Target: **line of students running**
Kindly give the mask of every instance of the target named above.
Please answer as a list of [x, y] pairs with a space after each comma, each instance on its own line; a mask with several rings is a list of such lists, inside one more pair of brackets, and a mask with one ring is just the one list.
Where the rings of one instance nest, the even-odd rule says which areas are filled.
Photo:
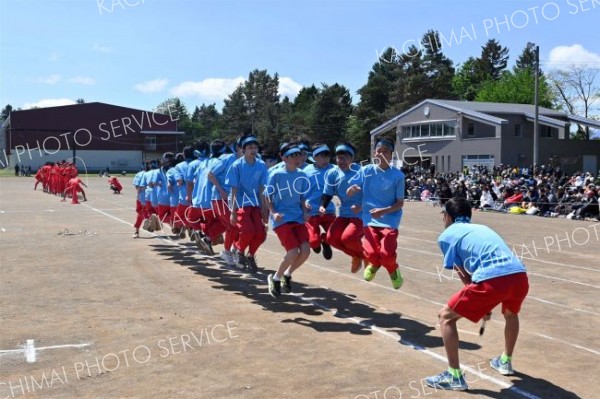
[[[205, 255], [215, 255], [213, 247], [222, 244], [221, 258], [227, 265], [240, 267], [253, 272], [258, 270], [256, 252], [266, 239], [269, 221], [285, 252], [275, 272], [268, 276], [269, 293], [275, 297], [292, 292], [292, 275], [309, 257], [311, 249], [328, 260], [332, 258], [332, 246], [350, 257], [351, 272], [356, 273], [364, 266], [364, 279], [370, 282], [382, 266], [386, 269], [394, 288], [399, 289], [404, 282], [396, 261], [397, 238], [404, 200], [404, 173], [391, 165], [394, 142], [382, 138], [376, 142], [372, 162], [362, 166], [355, 163], [356, 149], [350, 142], [338, 143], [332, 151], [327, 145], [319, 143], [310, 148], [307, 142], [301, 141], [283, 144], [280, 149], [281, 162], [269, 168], [259, 156], [259, 141], [253, 136], [243, 136], [230, 146], [218, 139], [211, 143], [201, 142], [185, 148], [181, 154], [164, 153], [162, 165], [150, 162], [134, 178], [133, 183], [137, 191], [135, 232], [133, 237], [139, 237], [139, 230], [146, 219], [150, 230], [161, 229], [161, 225], [170, 225], [172, 232], [181, 238], [190, 237]], [[329, 162], [335, 154], [335, 166]], [[337, 211], [333, 197], [337, 197]]]

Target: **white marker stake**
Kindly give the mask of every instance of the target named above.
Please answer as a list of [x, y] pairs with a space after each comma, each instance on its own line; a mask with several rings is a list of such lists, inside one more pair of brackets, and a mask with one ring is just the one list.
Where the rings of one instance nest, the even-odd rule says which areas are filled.
[[36, 353], [33, 339], [28, 339], [26, 342], [25, 356], [28, 363], [34, 363], [36, 360]]

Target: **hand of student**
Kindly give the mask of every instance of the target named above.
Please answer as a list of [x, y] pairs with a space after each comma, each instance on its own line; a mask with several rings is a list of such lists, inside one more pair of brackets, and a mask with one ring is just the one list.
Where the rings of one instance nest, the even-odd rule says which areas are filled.
[[385, 209], [383, 208], [375, 208], [371, 210], [370, 209], [370, 213], [373, 218], [378, 218], [384, 215], [385, 211]]
[[311, 211], [312, 209], [312, 205], [308, 202], [310, 201], [305, 201], [305, 208], [307, 211]]
[[347, 189], [346, 193], [348, 196], [352, 196], [361, 190], [360, 186], [356, 185], [352, 185]]
[[320, 206], [319, 208], [319, 212], [322, 216], [323, 215], [326, 213], [326, 208], [322, 206]]
[[492, 313], [493, 312], [490, 312], [486, 314], [483, 318], [483, 320], [487, 321], [491, 319]]
[[281, 221], [283, 218], [284, 214], [277, 212], [273, 214], [273, 219], [277, 222]]
[[358, 214], [362, 211], [362, 207], [359, 205], [353, 205], [352, 204], [351, 209], [354, 214]]

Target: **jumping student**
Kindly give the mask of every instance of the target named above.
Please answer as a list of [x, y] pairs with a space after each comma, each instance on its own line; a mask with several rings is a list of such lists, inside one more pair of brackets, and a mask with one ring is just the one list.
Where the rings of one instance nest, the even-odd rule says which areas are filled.
[[325, 144], [316, 144], [312, 152], [315, 163], [307, 165], [303, 170], [306, 174], [309, 181], [308, 191], [305, 196], [310, 214], [310, 218], [306, 223], [309, 236], [309, 245], [315, 253], [323, 252], [323, 257], [327, 260], [331, 259], [332, 255], [332, 250], [326, 238], [326, 234], [335, 218], [335, 205], [330, 202], [327, 206], [322, 209], [320, 208], [324, 185], [325, 174], [335, 166], [330, 163], [331, 153], [329, 147]]
[[229, 266], [235, 266], [236, 263], [232, 249], [234, 243], [238, 238], [239, 232], [236, 224], [231, 224], [231, 215], [229, 195], [232, 189], [226, 181], [226, 175], [232, 164], [243, 155], [242, 149], [239, 138], [233, 146], [234, 153], [229, 153], [221, 155], [218, 159], [219, 161], [210, 167], [208, 177], [211, 181], [213, 185], [211, 198], [213, 211], [216, 212], [218, 218], [226, 230], [225, 232], [224, 247], [220, 254], [221, 259]]
[[176, 182], [178, 193], [178, 202], [173, 223], [174, 233], [179, 233], [180, 238], [185, 238], [186, 228], [190, 227], [187, 221], [186, 216], [190, 203], [189, 199], [187, 197], [187, 187], [186, 178], [189, 164], [194, 160], [194, 149], [190, 146], [185, 146], [183, 152], [183, 156], [184, 160], [176, 165], [173, 171], [174, 178]]
[[135, 232], [134, 230], [133, 238], [139, 238], [139, 228], [141, 227], [142, 223], [146, 217], [145, 201], [145, 185], [144, 176], [145, 172], [149, 170], [149, 163], [144, 163], [144, 169], [140, 171], [134, 176], [133, 180], [133, 184], [137, 194], [136, 201], [136, 212], [137, 216], [134, 225]]
[[358, 192], [351, 197], [346, 194], [347, 190], [353, 183], [361, 166], [352, 162], [357, 151], [352, 144], [346, 142], [335, 145], [336, 166], [325, 173], [323, 193], [321, 200], [320, 211], [325, 213], [334, 195], [340, 199], [340, 205], [337, 216], [327, 231], [327, 242], [332, 246], [342, 251], [351, 257], [351, 272], [355, 273], [362, 267], [363, 259], [363, 252], [361, 240], [364, 234], [364, 230], [361, 215], [362, 192]]
[[394, 289], [398, 289], [402, 286], [403, 280], [396, 259], [398, 228], [401, 220], [404, 201], [405, 177], [401, 171], [391, 165], [394, 141], [382, 138], [376, 141], [373, 163], [363, 166], [357, 178], [358, 182], [348, 189], [347, 194], [351, 196], [362, 190], [363, 195], [362, 204], [362, 219], [365, 226], [363, 240], [364, 256], [368, 262], [364, 272], [365, 281], [371, 281], [381, 266], [387, 269]]
[[519, 332], [519, 311], [528, 291], [528, 280], [525, 267], [511, 251], [500, 236], [487, 226], [470, 223], [472, 211], [467, 199], [454, 197], [448, 201], [443, 212], [443, 222], [445, 229], [438, 238], [438, 244], [444, 256], [443, 264], [445, 269], [455, 269], [465, 285], [463, 289], [453, 295], [448, 302], [440, 311], [439, 318], [442, 335], [449, 365], [448, 369], [440, 374], [424, 379], [429, 387], [453, 390], [467, 390], [468, 386], [460, 369], [459, 354], [459, 340], [456, 322], [463, 317], [475, 323], [482, 319], [489, 320], [492, 311], [498, 304], [502, 304], [502, 312], [505, 319], [504, 348], [502, 355], [491, 360], [489, 365], [502, 375], [513, 375], [512, 356]]
[[300, 267], [307, 259], [310, 253], [310, 248], [308, 242], [308, 231], [305, 224], [311, 217], [303, 193], [308, 191], [309, 181], [306, 174], [298, 168], [302, 163], [302, 151], [296, 144], [290, 144], [283, 152], [283, 159], [286, 168], [281, 168], [273, 172], [269, 177], [265, 190], [265, 200], [270, 211], [273, 228], [286, 252], [279, 265], [277, 271], [268, 276], [268, 286], [269, 294], [276, 298], [280, 296], [282, 290], [287, 293], [292, 292], [292, 273]]
[[157, 199], [157, 213], [161, 224], [171, 224], [170, 201], [170, 195], [168, 189], [167, 173], [173, 164], [174, 154], [170, 152], [167, 152], [163, 154], [161, 167], [158, 169], [152, 177], [152, 181], [154, 189], [157, 193], [156, 197]]
[[[268, 220], [268, 209], [262, 198], [262, 194], [267, 178], [267, 169], [265, 163], [256, 157], [259, 151], [258, 140], [253, 136], [243, 136], [240, 141], [244, 156], [234, 161], [227, 173], [226, 182], [231, 188], [231, 224], [235, 224], [239, 231], [239, 238], [234, 245], [236, 250], [236, 263], [241, 267], [248, 268], [252, 271], [256, 271], [257, 267], [255, 255], [259, 247], [266, 239], [266, 224]], [[248, 256], [244, 255], [248, 248]]]
[[180, 163], [184, 161], [184, 157], [182, 153], [177, 153], [172, 160], [169, 168], [166, 173], [167, 187], [168, 194], [169, 198], [169, 210], [170, 218], [171, 230], [173, 234], [179, 235], [181, 231], [180, 228], [175, 226], [176, 220], [177, 219], [176, 214], [179, 201], [179, 187], [177, 183], [177, 175], [176, 166]]

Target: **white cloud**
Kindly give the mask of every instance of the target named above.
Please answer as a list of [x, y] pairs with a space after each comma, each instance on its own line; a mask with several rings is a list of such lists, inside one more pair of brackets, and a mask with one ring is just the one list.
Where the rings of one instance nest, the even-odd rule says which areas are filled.
[[279, 94], [282, 98], [287, 96], [291, 99], [295, 98], [298, 93], [303, 87], [302, 85], [296, 82], [290, 77], [279, 77]]
[[112, 52], [112, 49], [106, 46], [102, 45], [98, 43], [94, 43], [93, 48], [93, 50], [99, 52], [104, 53], [108, 53]]
[[136, 84], [135, 89], [143, 93], [153, 93], [162, 91], [168, 83], [168, 79], [159, 78], [152, 80]]
[[31, 103], [27, 103], [23, 104], [22, 109], [28, 109], [36, 107], [41, 108], [58, 106], [67, 105], [71, 105], [76, 103], [75, 101], [65, 98], [59, 99], [44, 99], [37, 102]]
[[70, 78], [68, 81], [71, 83], [85, 85], [93, 85], [96, 83], [95, 79], [94, 79], [90, 77], [80, 76], [75, 76], [77, 77]]
[[62, 80], [61, 76], [57, 74], [55, 74], [48, 76], [39, 78], [39, 81], [45, 84], [52, 85], [53, 85], [61, 81]]
[[600, 55], [587, 50], [581, 44], [576, 44], [569, 46], [558, 46], [553, 48], [549, 54], [548, 67], [557, 69], [566, 68], [574, 64], [577, 66], [584, 67], [588, 66], [597, 68], [600, 63]]
[[179, 97], [188, 97], [195, 96], [213, 100], [221, 100], [226, 98], [229, 94], [235, 90], [237, 86], [246, 80], [242, 77], [238, 77], [233, 79], [223, 78], [208, 78], [198, 82], [188, 81], [182, 83], [171, 89], [172, 94]]

